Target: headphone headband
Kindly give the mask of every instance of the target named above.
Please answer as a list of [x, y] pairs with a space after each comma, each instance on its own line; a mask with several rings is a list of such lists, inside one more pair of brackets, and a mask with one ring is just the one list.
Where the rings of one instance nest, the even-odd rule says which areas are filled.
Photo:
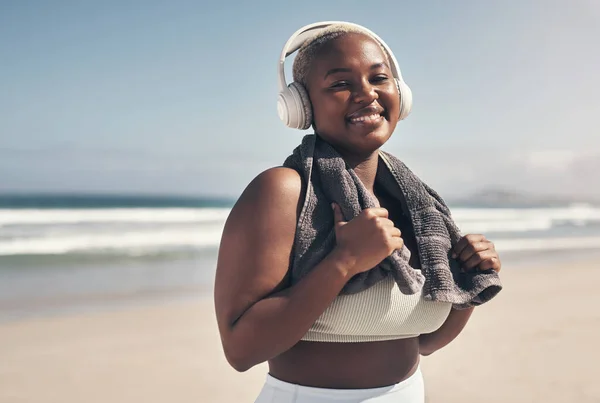
[[391, 64], [390, 68], [394, 77], [402, 81], [402, 79], [398, 63], [393, 53], [386, 43], [377, 35], [373, 32], [366, 28], [357, 24], [341, 21], [324, 21], [307, 25], [299, 29], [288, 39], [283, 48], [278, 62], [279, 82], [279, 92], [284, 91], [287, 87], [285, 76], [284, 63], [287, 57], [299, 49], [306, 40], [316, 35], [322, 30], [332, 25], [341, 24], [353, 27], [363, 31], [367, 34], [371, 36], [381, 44], [385, 51]]

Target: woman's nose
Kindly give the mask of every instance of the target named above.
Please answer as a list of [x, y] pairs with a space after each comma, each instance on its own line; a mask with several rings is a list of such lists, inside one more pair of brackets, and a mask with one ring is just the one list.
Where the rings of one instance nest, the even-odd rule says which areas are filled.
[[356, 86], [353, 96], [355, 103], [365, 103], [369, 104], [379, 97], [374, 87], [371, 83], [367, 81], [368, 82], [363, 82]]

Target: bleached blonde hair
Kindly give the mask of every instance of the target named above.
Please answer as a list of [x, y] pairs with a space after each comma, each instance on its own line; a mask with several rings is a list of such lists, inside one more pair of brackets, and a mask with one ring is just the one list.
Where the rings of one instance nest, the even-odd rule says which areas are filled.
[[349, 33], [356, 33], [365, 35], [374, 40], [378, 43], [387, 58], [387, 54], [384, 48], [378, 40], [372, 36], [369, 32], [350, 24], [338, 23], [330, 26], [322, 30], [314, 36], [306, 40], [299, 49], [293, 63], [292, 72], [294, 81], [301, 84], [305, 87], [307, 86], [307, 79], [312, 63], [321, 49], [330, 42]]

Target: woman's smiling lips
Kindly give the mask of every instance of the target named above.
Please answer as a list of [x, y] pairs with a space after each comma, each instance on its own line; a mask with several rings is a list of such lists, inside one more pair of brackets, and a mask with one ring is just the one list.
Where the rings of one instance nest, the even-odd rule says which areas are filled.
[[347, 121], [352, 125], [364, 127], [376, 127], [383, 123], [384, 119], [385, 121], [384, 114], [385, 110], [381, 106], [372, 104], [366, 107], [360, 109], [347, 116]]

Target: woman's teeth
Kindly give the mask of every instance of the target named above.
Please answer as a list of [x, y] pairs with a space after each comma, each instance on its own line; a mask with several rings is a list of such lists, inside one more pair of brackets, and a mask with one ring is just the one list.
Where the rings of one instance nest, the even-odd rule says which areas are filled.
[[366, 116], [362, 116], [350, 119], [350, 122], [353, 123], [370, 122], [374, 122], [382, 118], [382, 116], [378, 113]]

